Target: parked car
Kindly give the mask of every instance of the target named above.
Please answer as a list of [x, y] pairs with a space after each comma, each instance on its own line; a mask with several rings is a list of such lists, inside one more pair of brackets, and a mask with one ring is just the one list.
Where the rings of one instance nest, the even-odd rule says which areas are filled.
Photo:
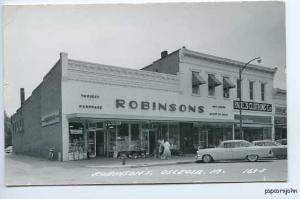
[[219, 160], [241, 160], [245, 159], [251, 162], [257, 161], [260, 158], [273, 157], [273, 153], [270, 147], [260, 146], [255, 146], [251, 143], [247, 141], [243, 140], [228, 140], [226, 141], [221, 142], [219, 146], [215, 148], [200, 149], [197, 151], [197, 155], [196, 158], [199, 162], [201, 160], [206, 163]]
[[8, 146], [5, 150], [6, 153], [12, 153], [13, 151], [13, 146]]
[[282, 145], [287, 145], [287, 139], [278, 139], [280, 140], [276, 140], [276, 142], [280, 143]]
[[269, 140], [259, 140], [257, 141], [253, 141], [252, 143], [256, 146], [267, 146], [271, 147], [272, 152], [273, 150], [274, 156], [274, 157], [279, 158], [286, 158], [287, 156], [287, 145], [283, 145], [275, 141]]

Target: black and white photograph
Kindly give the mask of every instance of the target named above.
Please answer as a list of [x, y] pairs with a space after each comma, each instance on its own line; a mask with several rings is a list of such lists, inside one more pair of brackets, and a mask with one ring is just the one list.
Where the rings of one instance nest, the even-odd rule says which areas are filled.
[[285, 2], [275, 1], [256, 1], [252, 2], [188, 2], [166, 3], [59, 5], [7, 5], [3, 6], [4, 110], [4, 163], [5, 185], [9, 187], [22, 186], [83, 185], [129, 185], [238, 183], [288, 182], [288, 157], [289, 140], [287, 122], [287, 104], [286, 63], [286, 41]]

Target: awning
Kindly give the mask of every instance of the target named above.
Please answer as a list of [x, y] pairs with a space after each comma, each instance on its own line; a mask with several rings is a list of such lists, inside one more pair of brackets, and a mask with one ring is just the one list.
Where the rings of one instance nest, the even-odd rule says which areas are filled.
[[208, 77], [208, 83], [210, 87], [216, 87], [222, 84], [215, 76], [216, 75], [209, 74]]
[[235, 86], [230, 80], [228, 77], [224, 77], [223, 80], [223, 82], [224, 88], [231, 89], [231, 88], [235, 88]]
[[195, 86], [199, 85], [206, 84], [206, 81], [200, 76], [198, 72], [192, 72], [192, 85]]

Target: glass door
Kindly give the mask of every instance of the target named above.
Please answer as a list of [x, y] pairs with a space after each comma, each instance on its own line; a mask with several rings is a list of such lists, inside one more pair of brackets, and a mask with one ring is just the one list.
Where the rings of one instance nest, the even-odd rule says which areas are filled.
[[89, 158], [92, 158], [96, 157], [96, 131], [94, 130], [92, 131], [88, 131], [88, 154]]

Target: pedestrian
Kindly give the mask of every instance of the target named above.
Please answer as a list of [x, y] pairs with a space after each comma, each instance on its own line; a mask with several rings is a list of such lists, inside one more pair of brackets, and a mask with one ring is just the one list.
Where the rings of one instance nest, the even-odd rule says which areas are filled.
[[163, 142], [164, 144], [164, 139], [159, 139], [158, 142], [159, 147], [157, 148], [159, 149], [158, 152], [159, 158], [161, 158], [164, 150]]
[[164, 150], [162, 155], [163, 159], [170, 159], [171, 157], [170, 144], [167, 139], [166, 139], [163, 144]]

